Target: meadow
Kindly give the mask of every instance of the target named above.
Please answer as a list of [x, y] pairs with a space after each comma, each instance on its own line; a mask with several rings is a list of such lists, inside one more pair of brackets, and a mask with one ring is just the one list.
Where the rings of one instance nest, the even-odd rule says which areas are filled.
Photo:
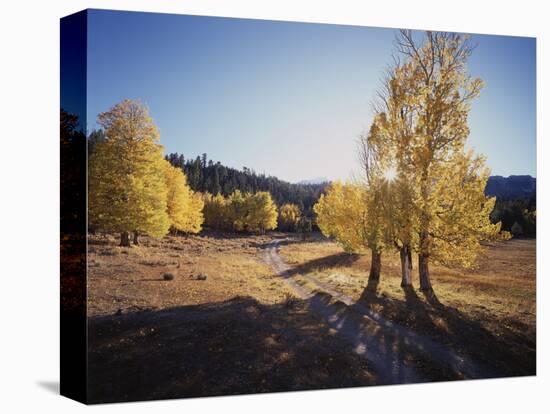
[[[369, 255], [344, 253], [337, 244], [316, 233], [304, 240], [288, 233], [273, 232], [267, 235], [248, 235], [205, 231], [199, 235], [168, 236], [160, 240], [143, 236], [139, 246], [121, 247], [112, 235], [90, 235], [89, 240], [88, 316], [91, 401], [98, 402], [296, 390], [393, 383], [383, 366], [377, 365], [371, 351], [381, 348], [391, 364], [399, 363], [402, 372], [415, 370], [414, 382], [535, 374], [535, 240], [513, 240], [489, 245], [476, 270], [468, 271], [433, 266], [433, 279], [437, 287], [433, 296], [427, 297], [418, 290], [400, 288], [399, 256], [386, 255], [379, 286], [368, 286]], [[358, 351], [358, 345], [350, 335], [323, 312], [329, 308], [350, 327], [352, 320], [379, 342], [369, 345], [370, 358]], [[418, 335], [417, 345], [427, 342], [445, 351], [439, 359], [407, 343], [407, 334]], [[283, 276], [265, 256], [277, 242], [277, 254], [289, 267]], [[469, 362], [461, 368], [449, 363], [446, 359], [459, 357]], [[305, 296], [295, 289], [296, 284], [311, 292]], [[385, 327], [382, 320], [391, 320], [396, 326]], [[172, 280], [163, 279], [167, 272], [173, 276]]]
[[300, 282], [320, 291], [331, 288], [366, 306], [388, 319], [436, 339], [463, 354], [490, 365], [492, 371], [507, 375], [534, 375], [536, 368], [536, 239], [514, 239], [508, 241], [488, 244], [484, 253], [478, 260], [476, 270], [467, 270], [434, 265], [432, 269], [434, 282], [437, 287], [433, 294], [426, 294], [413, 288], [401, 288], [401, 270], [398, 254], [390, 254], [384, 257], [383, 275], [377, 286], [367, 286], [369, 264], [369, 256], [343, 253], [335, 243], [322, 240], [307, 243], [287, 244], [281, 248], [282, 257], [294, 268], [295, 276]]

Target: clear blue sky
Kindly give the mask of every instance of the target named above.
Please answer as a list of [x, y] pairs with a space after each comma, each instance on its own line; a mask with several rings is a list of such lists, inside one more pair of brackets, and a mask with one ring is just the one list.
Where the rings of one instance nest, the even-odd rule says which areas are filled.
[[[206, 152], [209, 158], [237, 168], [246, 167], [293, 182], [319, 177], [347, 179], [355, 168], [355, 140], [358, 134], [369, 127], [372, 119], [371, 104], [385, 67], [390, 64], [395, 30], [391, 29], [315, 24], [92, 10], [88, 22], [88, 130], [94, 129], [97, 115], [125, 98], [140, 99], [150, 107], [151, 113], [161, 132], [161, 141], [167, 152], [179, 152], [190, 158]], [[536, 174], [535, 67], [535, 39], [529, 38], [477, 35], [473, 39], [479, 44], [468, 66], [472, 75], [482, 77], [486, 84], [480, 98], [473, 104], [470, 120], [471, 133], [468, 145], [485, 154], [493, 175]]]

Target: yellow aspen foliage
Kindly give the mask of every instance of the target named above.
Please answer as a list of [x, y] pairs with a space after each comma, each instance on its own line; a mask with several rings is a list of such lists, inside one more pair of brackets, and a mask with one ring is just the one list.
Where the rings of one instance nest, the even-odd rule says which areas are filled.
[[226, 199], [220, 194], [214, 195], [207, 193], [203, 195], [204, 206], [203, 210], [204, 218], [204, 224], [209, 228], [221, 230], [227, 230], [231, 229], [232, 225], [229, 220]]
[[316, 215], [316, 223], [323, 234], [327, 237], [333, 238], [348, 252], [352, 252], [360, 250], [364, 244], [362, 226], [366, 212], [364, 204], [362, 189], [358, 186], [347, 185], [338, 181], [332, 183], [320, 197], [313, 209]]
[[246, 221], [246, 230], [248, 231], [264, 233], [267, 230], [271, 230], [277, 228], [277, 222], [278, 212], [277, 207], [273, 201], [270, 192], [262, 191], [246, 197], [245, 205], [247, 210]]
[[247, 193], [243, 193], [239, 190], [236, 190], [226, 198], [218, 194], [215, 196], [208, 194], [204, 194], [204, 209], [205, 223], [208, 227], [223, 230], [227, 230], [264, 233], [267, 230], [275, 229], [277, 225], [277, 219], [278, 213], [277, 208], [269, 192], [258, 192], [254, 194]]
[[400, 249], [405, 246], [415, 251], [418, 241], [417, 233], [418, 227], [418, 218], [414, 210], [413, 195], [413, 190], [405, 177], [398, 175], [388, 183], [387, 192], [387, 201], [385, 205], [385, 220], [387, 228], [387, 234], [388, 238], [396, 249]]
[[200, 232], [204, 219], [202, 211], [204, 206], [204, 203], [200, 194], [193, 192], [187, 183], [186, 177], [182, 170], [173, 166], [167, 161], [165, 161], [165, 174], [166, 184], [168, 192], [167, 197], [167, 212], [170, 219], [170, 223], [173, 228], [180, 231], [188, 233], [196, 233]]
[[290, 203], [286, 203], [281, 206], [279, 211], [278, 226], [279, 229], [285, 231], [296, 231], [300, 221], [301, 217], [301, 211], [298, 205]]
[[204, 220], [204, 216], [202, 212], [204, 207], [204, 202], [201, 194], [197, 192], [191, 192], [191, 197], [189, 201], [188, 220], [187, 227], [186, 225], [187, 230], [183, 230], [190, 233], [197, 233], [201, 231]]
[[368, 192], [364, 185], [348, 183], [344, 184], [338, 181], [332, 183], [314, 206], [317, 224], [324, 235], [335, 239], [348, 252], [357, 252], [369, 248], [379, 252], [384, 248], [384, 238], [383, 221], [379, 219], [380, 206], [375, 205], [380, 201], [380, 196], [375, 194], [375, 190]]
[[501, 223], [491, 223], [490, 216], [496, 201], [496, 197], [486, 197], [484, 191], [490, 172], [484, 165], [484, 157], [474, 155], [472, 150], [465, 154], [461, 152], [456, 154], [447, 167], [441, 170], [441, 178], [436, 184], [429, 201], [430, 209], [433, 213], [430, 219], [431, 226], [429, 236], [428, 252], [432, 260], [439, 263], [467, 268], [475, 267], [477, 256], [484, 250], [480, 242], [510, 238], [509, 234], [501, 231]]
[[166, 210], [167, 192], [165, 177], [165, 162], [162, 155], [163, 149], [159, 142], [159, 133], [145, 106], [138, 101], [124, 100], [106, 112], [99, 114], [98, 123], [104, 128], [105, 140], [97, 143], [89, 162], [89, 221], [103, 230], [121, 232], [121, 244], [128, 244], [127, 233], [132, 231], [148, 234], [155, 237], [163, 237], [167, 232], [171, 223]]
[[[486, 181], [483, 160], [464, 153], [464, 147], [469, 134], [468, 119], [471, 101], [479, 95], [483, 84], [482, 79], [473, 79], [467, 72], [467, 62], [473, 50], [468, 36], [454, 33], [427, 32], [420, 42], [409, 30], [402, 30], [397, 37], [397, 51], [400, 57], [389, 71], [381, 91], [373, 128], [373, 140], [376, 144], [383, 164], [394, 167], [411, 197], [408, 210], [412, 216], [409, 221], [414, 227], [416, 249], [419, 254], [419, 272], [421, 289], [431, 291], [429, 261], [449, 262], [452, 256], [452, 262], [464, 266], [471, 266], [478, 250], [480, 241], [495, 236], [495, 227], [488, 227], [489, 218], [494, 202], [484, 200], [484, 186]], [[452, 197], [461, 199], [454, 204], [449, 202]], [[479, 228], [475, 231], [471, 228], [474, 223]]]
[[247, 215], [246, 198], [248, 198], [248, 194], [243, 194], [240, 190], [236, 190], [228, 196], [226, 206], [226, 219], [230, 224], [231, 230], [240, 231], [247, 231]]

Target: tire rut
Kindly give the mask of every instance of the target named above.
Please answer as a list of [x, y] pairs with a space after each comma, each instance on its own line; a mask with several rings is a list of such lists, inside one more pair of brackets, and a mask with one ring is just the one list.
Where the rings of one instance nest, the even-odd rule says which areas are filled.
[[[483, 369], [468, 359], [457, 354], [443, 345], [424, 335], [419, 334], [406, 327], [388, 320], [368, 307], [337, 291], [308, 274], [301, 276], [316, 286], [324, 295], [320, 295], [318, 291], [307, 288], [297, 283], [291, 276], [291, 267], [283, 261], [278, 252], [278, 247], [282, 240], [276, 240], [269, 244], [264, 252], [264, 259], [300, 298], [309, 302], [311, 309], [322, 316], [343, 337], [354, 346], [355, 352], [369, 360], [380, 373], [382, 383], [405, 383], [427, 381], [406, 360], [414, 359], [410, 352], [422, 354], [444, 366], [461, 378], [477, 378], [488, 377], [488, 368]], [[347, 309], [343, 311], [341, 307], [329, 304], [331, 298], [340, 301]]]

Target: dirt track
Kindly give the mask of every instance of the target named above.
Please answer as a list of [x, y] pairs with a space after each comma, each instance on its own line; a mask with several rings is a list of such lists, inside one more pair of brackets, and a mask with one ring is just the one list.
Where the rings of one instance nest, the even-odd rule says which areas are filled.
[[427, 337], [416, 333], [405, 327], [390, 321], [345, 295], [332, 289], [308, 274], [302, 276], [315, 285], [317, 289], [310, 289], [296, 282], [291, 276], [291, 267], [285, 263], [279, 254], [278, 249], [282, 240], [278, 239], [269, 244], [263, 258], [287, 283], [292, 290], [302, 299], [308, 301], [312, 310], [325, 318], [331, 327], [337, 330], [342, 337], [352, 344], [356, 353], [370, 361], [375, 368], [384, 374], [383, 382], [394, 383], [423, 382], [427, 380], [403, 356], [411, 354], [421, 354], [438, 362], [460, 378], [475, 378], [491, 376], [486, 367], [482, 370], [477, 365]]

